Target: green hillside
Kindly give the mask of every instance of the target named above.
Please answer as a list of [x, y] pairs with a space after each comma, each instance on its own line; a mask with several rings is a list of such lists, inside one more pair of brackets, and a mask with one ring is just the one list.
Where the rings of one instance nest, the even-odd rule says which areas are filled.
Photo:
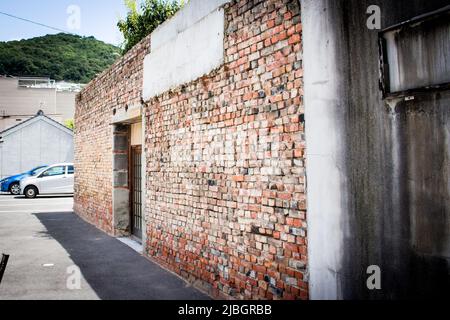
[[58, 81], [62, 80], [80, 83], [86, 83], [93, 79], [95, 75], [101, 72], [110, 66], [120, 55], [120, 48], [114, 46], [97, 40], [93, 37], [82, 37], [74, 35], [60, 33], [56, 35], [49, 35], [20, 41], [0, 42], [0, 75], [25, 76], [46, 76]]

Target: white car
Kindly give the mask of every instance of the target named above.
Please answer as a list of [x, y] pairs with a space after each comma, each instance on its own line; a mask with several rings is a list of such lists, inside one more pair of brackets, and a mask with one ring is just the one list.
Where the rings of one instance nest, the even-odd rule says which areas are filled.
[[63, 163], [61, 164], [57, 164], [47, 167], [35, 176], [30, 177], [23, 179], [20, 183], [21, 193], [23, 194], [28, 198], [36, 198], [37, 195], [54, 194], [74, 194], [74, 165], [71, 163]]

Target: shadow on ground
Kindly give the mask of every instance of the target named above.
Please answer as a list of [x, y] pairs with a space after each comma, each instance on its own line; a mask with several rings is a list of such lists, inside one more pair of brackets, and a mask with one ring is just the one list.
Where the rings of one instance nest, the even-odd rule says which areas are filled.
[[210, 299], [205, 295], [188, 285], [179, 278], [159, 267], [116, 239], [107, 235], [84, 221], [72, 213], [39, 213], [34, 214], [46, 228], [48, 235], [60, 243], [70, 256], [72, 260], [81, 270], [84, 277], [100, 299], [107, 300], [187, 300]]

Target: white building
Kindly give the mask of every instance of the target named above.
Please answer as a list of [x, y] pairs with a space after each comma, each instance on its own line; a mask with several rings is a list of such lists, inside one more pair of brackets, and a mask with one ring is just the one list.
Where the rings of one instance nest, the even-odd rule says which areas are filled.
[[76, 93], [82, 88], [82, 85], [63, 82], [58, 83], [48, 78], [21, 78], [0, 76], [0, 132], [7, 129], [31, 118], [41, 109], [48, 117], [63, 124], [67, 121], [74, 118], [75, 102]]
[[74, 153], [73, 140], [73, 132], [62, 124], [48, 117], [41, 111], [37, 115], [10, 128], [0, 133], [0, 175], [1, 179], [10, 176], [28, 171], [38, 166], [64, 162], [73, 162]]

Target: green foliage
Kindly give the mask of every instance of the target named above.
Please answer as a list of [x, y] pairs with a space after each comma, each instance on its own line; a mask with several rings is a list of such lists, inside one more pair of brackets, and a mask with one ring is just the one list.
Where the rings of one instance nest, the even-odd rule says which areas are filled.
[[175, 0], [144, 0], [141, 4], [140, 10], [138, 10], [137, 0], [124, 0], [128, 10], [127, 19], [118, 21], [118, 27], [125, 39], [124, 48], [124, 52], [128, 51], [141, 40], [154, 31], [158, 26], [171, 17], [183, 6], [184, 2], [179, 3]]
[[68, 119], [70, 120], [66, 120], [64, 124], [66, 127], [72, 130], [76, 129], [75, 128], [74, 121], [74, 119]]
[[83, 37], [75, 35], [61, 33], [54, 35], [49, 35], [26, 40], [6, 42], [0, 42], [0, 74], [18, 76], [46, 76], [58, 81], [62, 80], [83, 83], [87, 83], [100, 73], [111, 65], [120, 55], [120, 49], [112, 45], [97, 40], [93, 37]]

